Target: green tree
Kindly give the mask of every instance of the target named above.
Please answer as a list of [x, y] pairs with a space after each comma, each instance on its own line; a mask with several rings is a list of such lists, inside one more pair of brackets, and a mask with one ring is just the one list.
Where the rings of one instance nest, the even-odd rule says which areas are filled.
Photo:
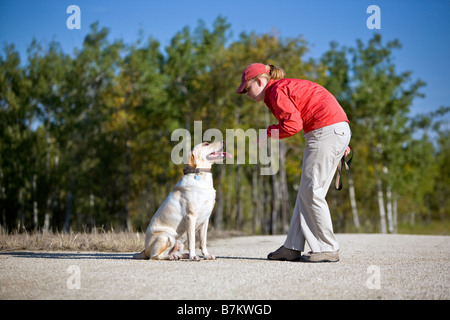
[[120, 149], [116, 141], [116, 137], [108, 132], [106, 123], [111, 111], [108, 104], [115, 89], [116, 74], [120, 71], [122, 60], [121, 55], [124, 46], [121, 41], [116, 41], [111, 44], [107, 41], [108, 30], [104, 28], [99, 30], [98, 24], [92, 24], [90, 33], [86, 36], [81, 50], [77, 50], [68, 76], [68, 89], [67, 98], [71, 100], [67, 112], [67, 143], [65, 147], [65, 159], [69, 163], [66, 182], [67, 200], [65, 226], [66, 230], [74, 217], [78, 226], [83, 225], [89, 229], [94, 227], [98, 224], [103, 225], [107, 223], [113, 223], [124, 216], [123, 203], [123, 191], [124, 179], [118, 168], [123, 159], [120, 155]]
[[24, 69], [20, 66], [21, 62], [19, 54], [15, 49], [14, 45], [6, 45], [4, 49], [4, 56], [0, 56], [0, 203], [0, 224], [10, 230], [17, 227], [20, 231], [23, 227], [32, 227], [30, 217], [26, 216], [27, 210], [27, 200], [31, 195], [31, 179], [35, 171], [35, 155], [30, 152], [36, 140], [36, 136], [31, 129], [34, 114], [29, 97], [30, 83], [26, 78]]
[[110, 107], [112, 112], [107, 120], [107, 131], [116, 137], [116, 143], [120, 146], [120, 152], [122, 159], [121, 171], [124, 178], [123, 192], [125, 211], [125, 224], [127, 229], [132, 229], [132, 219], [141, 222], [149, 219], [149, 211], [156, 211], [158, 204], [151, 192], [158, 189], [158, 183], [162, 180], [174, 180], [175, 170], [171, 165], [164, 167], [157, 164], [161, 158], [170, 159], [170, 150], [166, 150], [169, 143], [171, 119], [166, 110], [167, 96], [164, 90], [166, 76], [162, 73], [163, 65], [163, 57], [159, 50], [159, 43], [150, 38], [145, 46], [131, 45], [127, 50], [128, 54], [124, 59], [120, 74], [119, 74]]
[[[38, 199], [44, 199], [45, 202], [40, 205], [44, 213], [43, 226], [43, 231], [48, 231], [51, 226], [51, 221], [54, 217], [60, 184], [59, 179], [58, 170], [60, 154], [60, 148], [59, 143], [61, 139], [60, 127], [64, 120], [64, 91], [66, 83], [66, 79], [71, 60], [68, 56], [63, 53], [58, 43], [54, 42], [50, 43], [49, 48], [42, 48], [34, 39], [28, 50], [28, 63], [26, 67], [26, 75], [31, 84], [29, 94], [34, 112], [34, 117], [37, 124], [42, 124], [37, 132], [38, 136], [42, 132], [39, 141], [45, 141], [45, 146], [39, 146], [36, 151], [39, 154], [35, 164], [39, 166], [34, 174], [40, 179], [39, 190], [35, 190], [41, 195]], [[35, 227], [37, 227], [38, 220], [35, 216]], [[37, 209], [33, 212], [37, 215]]]

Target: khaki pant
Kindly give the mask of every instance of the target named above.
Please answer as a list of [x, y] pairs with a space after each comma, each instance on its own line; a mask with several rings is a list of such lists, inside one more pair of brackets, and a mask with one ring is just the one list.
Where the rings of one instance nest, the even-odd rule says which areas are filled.
[[304, 251], [305, 239], [313, 252], [338, 251], [339, 245], [333, 231], [332, 223], [329, 208], [325, 198], [337, 168], [339, 162], [343, 155], [350, 141], [351, 133], [350, 128], [347, 122], [342, 122], [312, 131], [305, 134], [306, 146], [304, 152], [301, 179], [295, 206], [286, 241], [284, 247], [300, 251]]

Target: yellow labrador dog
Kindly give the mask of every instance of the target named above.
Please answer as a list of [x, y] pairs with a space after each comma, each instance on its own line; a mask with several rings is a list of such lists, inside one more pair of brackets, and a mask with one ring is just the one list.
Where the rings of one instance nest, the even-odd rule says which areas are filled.
[[[146, 231], [145, 242], [145, 249], [141, 252], [134, 255], [134, 259], [177, 260], [181, 258], [188, 258], [192, 260], [200, 260], [195, 253], [195, 233], [200, 229], [200, 249], [205, 259], [215, 259], [214, 255], [209, 255], [206, 245], [208, 222], [215, 203], [216, 192], [214, 188], [211, 170], [211, 165], [226, 158], [232, 158], [231, 154], [222, 151], [225, 144], [221, 141], [210, 144], [206, 142], [195, 146], [190, 155], [190, 162], [183, 171], [184, 175], [176, 185], [154, 215]], [[189, 254], [183, 254], [179, 252], [182, 248], [187, 237]]]

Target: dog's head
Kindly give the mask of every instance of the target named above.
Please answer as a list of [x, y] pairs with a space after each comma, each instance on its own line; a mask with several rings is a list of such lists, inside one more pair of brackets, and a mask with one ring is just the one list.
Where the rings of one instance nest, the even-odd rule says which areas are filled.
[[231, 153], [223, 152], [224, 144], [222, 140], [217, 142], [213, 143], [204, 142], [195, 146], [192, 150], [190, 156], [188, 165], [193, 168], [211, 168], [212, 164], [223, 160], [227, 158], [232, 158]]

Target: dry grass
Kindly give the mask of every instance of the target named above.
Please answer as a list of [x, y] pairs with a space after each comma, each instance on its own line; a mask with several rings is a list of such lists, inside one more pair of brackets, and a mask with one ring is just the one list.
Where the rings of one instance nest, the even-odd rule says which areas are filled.
[[[141, 232], [119, 232], [107, 231], [102, 230], [89, 233], [76, 233], [72, 232], [68, 233], [50, 232], [45, 233], [41, 232], [27, 232], [17, 233], [19, 232], [7, 233], [0, 230], [0, 251], [18, 251], [22, 250], [31, 251], [85, 251], [108, 252], [140, 252], [144, 247], [145, 234]], [[212, 231], [208, 233], [208, 239], [221, 238], [246, 235], [240, 232], [228, 231]]]
[[0, 251], [15, 251], [19, 250], [36, 251], [90, 251], [113, 252], [135, 252], [143, 250], [145, 235], [142, 233], [120, 232], [110, 232], [76, 233], [59, 233], [47, 232], [49, 233], [38, 232], [28, 233], [30, 232], [6, 234], [2, 232], [0, 235]]

